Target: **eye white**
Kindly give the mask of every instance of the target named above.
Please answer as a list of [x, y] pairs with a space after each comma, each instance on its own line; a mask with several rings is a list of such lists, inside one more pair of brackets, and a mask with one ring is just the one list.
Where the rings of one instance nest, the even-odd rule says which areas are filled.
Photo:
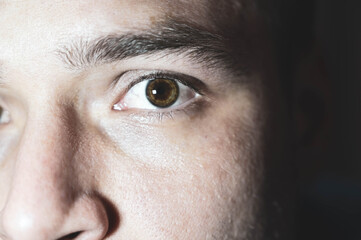
[[[146, 95], [146, 88], [148, 84], [151, 80], [145, 80], [133, 86], [126, 94], [121, 101], [114, 105], [113, 108], [115, 110], [140, 109], [145, 110], [155, 110], [160, 108], [152, 104], [148, 99]], [[176, 107], [184, 104], [194, 98], [198, 96], [198, 94], [194, 90], [187, 86], [179, 82], [177, 82], [179, 89], [179, 95], [176, 101], [169, 107]]]

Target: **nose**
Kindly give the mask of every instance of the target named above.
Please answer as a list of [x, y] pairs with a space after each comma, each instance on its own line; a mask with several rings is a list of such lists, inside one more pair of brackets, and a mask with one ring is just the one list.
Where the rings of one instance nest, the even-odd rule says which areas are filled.
[[92, 194], [92, 189], [86, 189], [82, 185], [83, 179], [80, 179], [78, 167], [76, 167], [77, 161], [74, 156], [76, 151], [75, 142], [78, 140], [72, 126], [74, 119], [53, 117], [41, 117], [29, 119], [24, 131], [17, 151], [10, 190], [7, 194], [6, 203], [0, 214], [0, 239], [8, 240], [60, 240], [73, 239], [96, 240], [103, 239], [108, 230], [108, 219], [105, 207], [96, 193]]

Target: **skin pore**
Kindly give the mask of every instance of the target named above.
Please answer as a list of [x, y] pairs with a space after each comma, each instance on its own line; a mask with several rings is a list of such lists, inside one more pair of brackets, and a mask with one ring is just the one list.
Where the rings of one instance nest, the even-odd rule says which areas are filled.
[[[236, 29], [231, 20], [254, 14], [252, 5], [242, 5], [237, 2], [200, 0], [154, 1], [100, 1], [86, 0], [59, 1], [30, 0], [26, 1], [0, 1], [0, 106], [2, 110], [0, 125], [0, 240], [107, 239], [263, 239], [261, 216], [264, 161], [264, 130], [268, 120], [265, 101], [264, 79], [267, 74], [262, 62], [253, 60], [263, 57], [252, 51], [256, 41], [249, 38], [247, 29]], [[179, 84], [184, 96], [176, 105], [165, 108], [158, 108], [150, 104], [138, 84], [155, 78], [172, 79]], [[119, 47], [118, 52], [106, 52], [114, 49], [114, 45], [106, 45], [102, 40], [112, 38]], [[257, 22], [245, 20], [241, 26], [257, 27]], [[89, 50], [93, 48], [93, 57], [89, 58]], [[230, 15], [219, 14], [220, 9]]]

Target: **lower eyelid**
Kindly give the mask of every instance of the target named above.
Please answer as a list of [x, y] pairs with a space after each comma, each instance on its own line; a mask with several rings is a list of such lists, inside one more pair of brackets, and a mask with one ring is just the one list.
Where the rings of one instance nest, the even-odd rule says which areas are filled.
[[174, 120], [181, 121], [193, 119], [196, 117], [202, 117], [204, 112], [205, 112], [209, 105], [209, 101], [202, 98], [197, 98], [199, 99], [195, 99], [181, 108], [177, 108], [166, 111], [167, 110], [155, 111], [135, 111], [128, 114], [128, 117], [132, 120], [130, 121], [135, 121], [139, 122], [143, 124], [150, 124], [154, 125], [155, 124], [164, 123], [168, 121], [172, 122]]

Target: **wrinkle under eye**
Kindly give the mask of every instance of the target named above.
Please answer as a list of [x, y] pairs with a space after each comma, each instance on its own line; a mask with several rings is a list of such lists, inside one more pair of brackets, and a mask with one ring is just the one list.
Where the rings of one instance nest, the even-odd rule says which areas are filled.
[[170, 106], [174, 104], [177, 100], [179, 96], [179, 89], [178, 85], [175, 80], [159, 78], [151, 81], [147, 84], [146, 89], [146, 96], [150, 103], [157, 107], [161, 108], [165, 108]]

